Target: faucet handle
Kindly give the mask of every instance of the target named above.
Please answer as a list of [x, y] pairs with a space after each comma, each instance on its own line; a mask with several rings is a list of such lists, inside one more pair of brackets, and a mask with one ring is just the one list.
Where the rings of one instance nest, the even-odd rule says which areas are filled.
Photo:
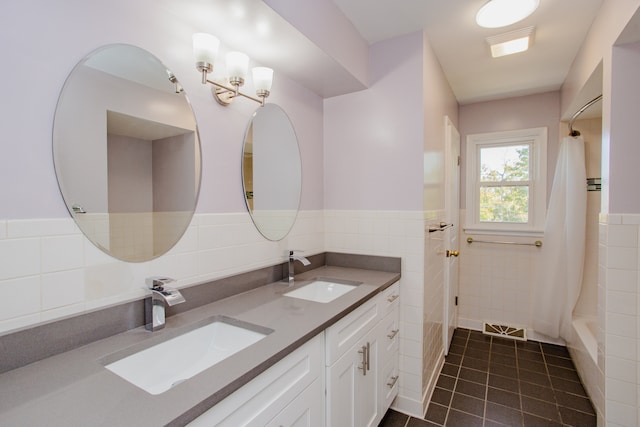
[[161, 276], [154, 276], [146, 279], [145, 282], [152, 293], [162, 297], [170, 307], [171, 306], [185, 302], [185, 299], [178, 289], [173, 288], [165, 285], [177, 282], [174, 279]]
[[310, 265], [310, 261], [305, 257], [301, 255], [295, 255], [295, 253], [300, 252], [305, 252], [301, 250], [290, 250], [289, 253], [289, 257], [288, 255], [289, 262], [296, 260], [300, 261], [304, 266], [306, 266]]
[[158, 276], [153, 276], [145, 279], [145, 282], [148, 288], [151, 289], [157, 288], [161, 288], [169, 284], [176, 283], [175, 279], [169, 278], [170, 277]]

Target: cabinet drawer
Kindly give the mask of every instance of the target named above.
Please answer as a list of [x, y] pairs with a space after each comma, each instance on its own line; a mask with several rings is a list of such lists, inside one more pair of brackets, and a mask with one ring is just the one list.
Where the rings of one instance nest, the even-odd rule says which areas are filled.
[[395, 356], [396, 358], [399, 350], [399, 308], [397, 307], [386, 315], [379, 325], [381, 341], [382, 363], [385, 364]]
[[[390, 360], [385, 366], [383, 372], [380, 390], [382, 394], [379, 399], [383, 408], [382, 413], [385, 413], [390, 406], [396, 396], [397, 396], [399, 388], [399, 372], [398, 363], [394, 360]], [[395, 353], [395, 358], [398, 359], [398, 353]]]
[[383, 291], [380, 296], [380, 303], [381, 307], [380, 309], [383, 316], [399, 306], [400, 292], [400, 282], [397, 282], [388, 288]]
[[336, 361], [350, 348], [373, 328], [379, 319], [379, 310], [378, 297], [371, 299], [330, 327], [325, 331], [326, 343], [326, 366], [330, 366]]

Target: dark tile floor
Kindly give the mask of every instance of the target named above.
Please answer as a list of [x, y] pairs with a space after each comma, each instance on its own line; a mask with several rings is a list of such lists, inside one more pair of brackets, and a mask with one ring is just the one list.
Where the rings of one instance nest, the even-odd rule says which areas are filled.
[[522, 342], [484, 335], [480, 332], [457, 328], [450, 349], [427, 411], [426, 420], [415, 418], [390, 410], [381, 423], [381, 427], [472, 426], [577, 426], [581, 427], [596, 426], [596, 415], [577, 374], [566, 347], [530, 341]]

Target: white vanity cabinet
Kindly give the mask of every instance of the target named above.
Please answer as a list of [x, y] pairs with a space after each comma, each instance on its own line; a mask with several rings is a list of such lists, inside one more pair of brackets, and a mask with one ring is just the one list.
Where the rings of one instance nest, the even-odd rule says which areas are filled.
[[325, 426], [324, 415], [324, 334], [321, 333], [312, 339], [254, 379], [191, 422], [188, 426], [226, 426], [231, 427], [246, 426], [321, 427]]
[[397, 394], [398, 390], [397, 384], [399, 364], [398, 352], [399, 344], [398, 330], [399, 283], [396, 283], [376, 297], [340, 320], [325, 331], [326, 343], [326, 412], [327, 426], [354, 427], [377, 426]]
[[399, 281], [353, 311], [190, 423], [191, 427], [205, 426], [332, 427], [351, 427], [377, 426], [398, 393], [399, 345]]

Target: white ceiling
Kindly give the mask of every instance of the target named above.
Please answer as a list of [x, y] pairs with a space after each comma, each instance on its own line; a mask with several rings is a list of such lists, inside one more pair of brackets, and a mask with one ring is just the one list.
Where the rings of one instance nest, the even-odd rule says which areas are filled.
[[[556, 90], [560, 88], [603, 0], [540, 0], [540, 6], [531, 16], [520, 22], [507, 27], [496, 29], [484, 29], [475, 24], [475, 14], [487, 0], [333, 0], [370, 44], [394, 37], [423, 29], [426, 33], [459, 103], [463, 104]], [[486, 41], [487, 37], [526, 27], [532, 25], [536, 27], [534, 46], [529, 51], [501, 58], [492, 58]]]

